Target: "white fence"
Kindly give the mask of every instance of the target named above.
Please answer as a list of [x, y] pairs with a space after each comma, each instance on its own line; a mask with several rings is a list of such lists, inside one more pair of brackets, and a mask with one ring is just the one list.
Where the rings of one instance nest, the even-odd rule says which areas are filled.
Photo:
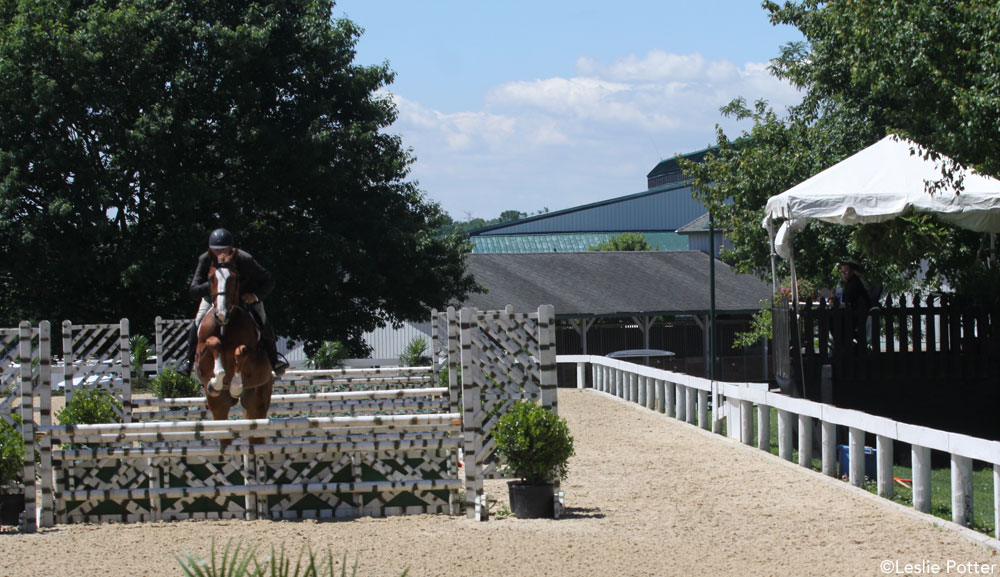
[[[756, 442], [760, 449], [770, 451], [770, 417], [772, 407], [778, 411], [778, 455], [785, 460], [792, 461], [795, 430], [798, 430], [798, 464], [808, 467], [812, 461], [814, 422], [821, 435], [822, 473], [832, 477], [837, 475], [837, 426], [847, 427], [849, 442], [849, 480], [852, 485], [862, 486], [865, 478], [865, 433], [875, 434], [877, 461], [877, 493], [888, 499], [894, 495], [893, 462], [893, 441], [910, 444], [912, 454], [912, 491], [914, 508], [926, 513], [931, 511], [931, 449], [950, 454], [952, 521], [969, 527], [973, 518], [972, 460], [982, 461], [992, 466], [995, 537], [1000, 538], [1000, 442], [903, 423], [886, 418], [768, 391], [765, 383], [726, 383], [652, 368], [599, 356], [579, 355], [559, 355], [557, 363], [576, 363], [578, 388], [584, 388], [589, 364], [593, 388], [719, 433], [722, 419], [726, 418], [728, 436], [749, 444], [754, 443], [753, 416], [757, 414]], [[712, 407], [721, 407], [709, 417], [709, 397]]]

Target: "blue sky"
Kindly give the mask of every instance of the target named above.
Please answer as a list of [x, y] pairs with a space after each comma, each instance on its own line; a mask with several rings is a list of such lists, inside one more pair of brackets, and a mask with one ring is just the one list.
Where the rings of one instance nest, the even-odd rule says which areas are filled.
[[800, 99], [796, 91], [767, 74], [766, 65], [784, 43], [802, 38], [795, 28], [771, 26], [765, 11], [753, 0], [571, 2], [443, 0], [407, 1], [341, 0], [333, 16], [350, 18], [366, 30], [357, 47], [356, 62], [367, 65], [387, 61], [397, 77], [389, 89], [401, 114], [389, 131], [400, 135], [417, 159], [410, 174], [430, 200], [437, 202], [457, 220], [497, 217], [504, 209], [533, 213], [544, 209], [557, 210], [646, 190], [645, 175], [662, 159], [712, 145], [717, 123], [733, 136], [746, 127], [722, 117], [717, 109], [739, 95], [750, 101], [765, 97], [779, 110]]

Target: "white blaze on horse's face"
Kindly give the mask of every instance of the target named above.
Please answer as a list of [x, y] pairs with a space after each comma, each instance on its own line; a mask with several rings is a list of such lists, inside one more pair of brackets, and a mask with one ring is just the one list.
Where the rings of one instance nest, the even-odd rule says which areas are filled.
[[227, 303], [227, 282], [231, 272], [228, 268], [220, 267], [215, 270], [216, 284], [216, 288], [217, 292], [215, 296], [215, 315], [220, 324], [225, 325], [228, 321], [229, 303]]

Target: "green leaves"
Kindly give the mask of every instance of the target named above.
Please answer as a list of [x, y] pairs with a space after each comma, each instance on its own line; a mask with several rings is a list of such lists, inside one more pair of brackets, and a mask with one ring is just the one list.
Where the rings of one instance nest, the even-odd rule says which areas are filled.
[[613, 236], [608, 239], [588, 248], [589, 251], [649, 251], [653, 249], [642, 233], [634, 233], [626, 232]]
[[59, 422], [64, 425], [112, 423], [122, 422], [119, 414], [122, 410], [121, 404], [110, 392], [95, 388], [81, 388], [73, 393], [72, 397], [66, 404], [65, 408], [55, 416]]
[[350, 21], [330, 19], [333, 2], [325, 0], [118, 2], [39, 0], [29, 3], [7, 3], [0, 12], [0, 289], [0, 321], [15, 324], [23, 316], [93, 323], [128, 317], [136, 330], [151, 330], [154, 316], [187, 317], [195, 310], [186, 289], [209, 230], [223, 225], [235, 232], [239, 243], [277, 276], [278, 288], [267, 308], [280, 333], [316, 346], [325, 339], [340, 339], [356, 353], [364, 352], [361, 334], [382, 324], [418, 318], [463, 297], [475, 284], [461, 266], [469, 244], [432, 235], [446, 217], [407, 177], [413, 158], [399, 137], [387, 132], [397, 114], [391, 99], [380, 94], [394, 77], [386, 65], [362, 66], [353, 63], [360, 29]]
[[515, 475], [528, 484], [542, 484], [565, 478], [568, 472], [568, 460], [574, 453], [573, 440], [565, 420], [559, 417], [547, 409], [530, 401], [522, 401], [517, 403], [504, 415], [498, 421], [493, 433], [498, 453], [506, 458], [507, 465]]
[[[735, 99], [721, 110], [729, 117], [751, 121], [753, 127], [736, 136], [717, 131], [717, 148], [699, 165], [682, 162], [683, 169], [695, 182], [695, 195], [711, 209], [717, 224], [734, 243], [722, 251], [723, 258], [743, 272], [771, 276], [767, 234], [761, 226], [765, 201], [882, 138], [888, 132], [899, 133], [987, 174], [1000, 175], [1000, 164], [995, 153], [1000, 143], [1000, 90], [1000, 39], [996, 2], [879, 1], [829, 2], [806, 0], [798, 2], [763, 2], [773, 23], [797, 26], [807, 41], [785, 45], [771, 64], [772, 73], [803, 90], [803, 101], [786, 112], [773, 111], [764, 101], [750, 104], [743, 98]], [[883, 281], [887, 293], [908, 290], [919, 281], [935, 289], [946, 276], [954, 282], [970, 276], [964, 271], [978, 266], [975, 252], [983, 239], [922, 216], [859, 227], [814, 224], [795, 236], [797, 275], [823, 288], [836, 286], [836, 263], [848, 257], [861, 260], [870, 281]], [[787, 263], [778, 260], [778, 277], [787, 278]]]
[[[25, 445], [19, 429], [5, 420], [0, 418], [0, 487], [8, 487], [20, 482], [23, 474]], [[12, 415], [14, 422], [19, 424], [21, 420], [20, 415], [16, 413]]]

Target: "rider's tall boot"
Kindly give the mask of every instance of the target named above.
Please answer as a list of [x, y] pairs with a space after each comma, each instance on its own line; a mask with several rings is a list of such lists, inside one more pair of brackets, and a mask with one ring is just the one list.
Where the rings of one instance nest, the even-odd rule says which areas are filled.
[[178, 371], [185, 376], [190, 376], [193, 368], [198, 336], [198, 330], [196, 325], [192, 324], [188, 335], [186, 356], [183, 363], [179, 367]]

